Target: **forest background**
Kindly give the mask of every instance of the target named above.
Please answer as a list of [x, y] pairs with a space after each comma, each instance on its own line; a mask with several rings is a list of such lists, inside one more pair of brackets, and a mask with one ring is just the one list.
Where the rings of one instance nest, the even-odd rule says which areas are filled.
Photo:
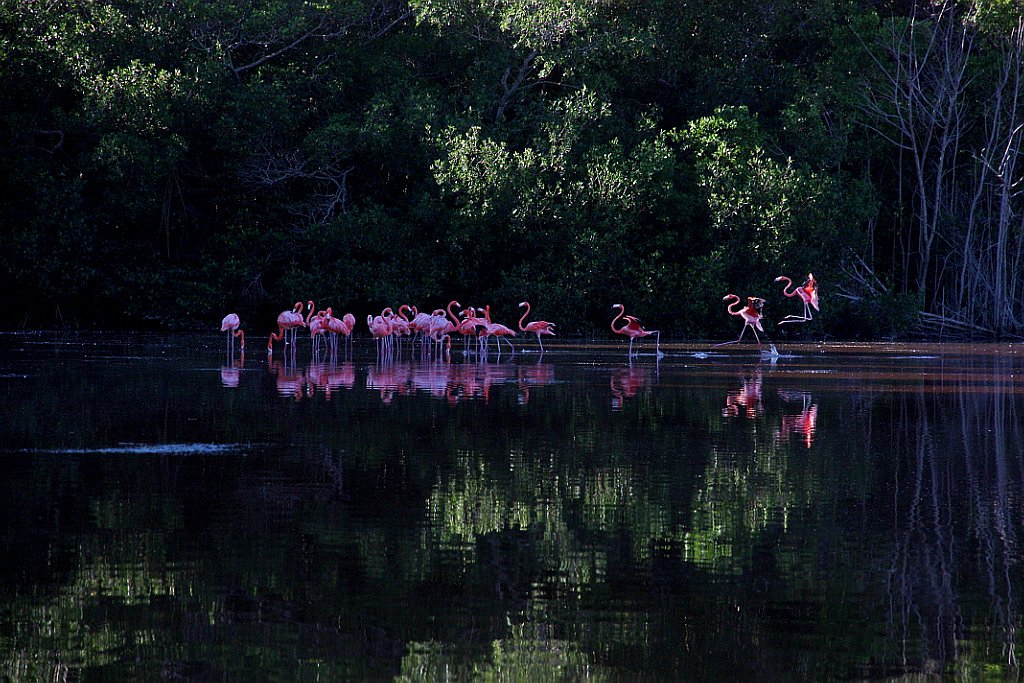
[[933, 3], [855, 0], [731, 0], [727, 2], [550, 0], [0, 0], [0, 319], [5, 328], [212, 328], [228, 310], [240, 313], [249, 331], [268, 332], [278, 312], [305, 298], [359, 315], [408, 302], [429, 310], [455, 298], [468, 305], [490, 303], [502, 322], [514, 322], [523, 298], [564, 333], [589, 333], [607, 326], [615, 302], [671, 334], [696, 338], [736, 333], [721, 298], [728, 292], [766, 297], [769, 322], [801, 310], [772, 280], [783, 273], [799, 283], [812, 270], [821, 284], [822, 312], [801, 333], [847, 337], [961, 336], [1014, 338], [1024, 334], [1024, 70], [1020, 0]]

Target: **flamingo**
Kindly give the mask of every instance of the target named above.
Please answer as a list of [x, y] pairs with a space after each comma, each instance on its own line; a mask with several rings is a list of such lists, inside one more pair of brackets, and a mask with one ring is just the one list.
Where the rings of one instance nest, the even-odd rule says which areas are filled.
[[621, 309], [619, 313], [613, 320], [611, 324], [612, 331], [616, 333], [625, 335], [630, 338], [630, 344], [628, 357], [633, 357], [633, 342], [635, 338], [656, 335], [656, 357], [660, 358], [662, 355], [660, 351], [660, 331], [656, 330], [644, 330], [637, 318], [633, 316], [625, 316], [626, 323], [616, 330], [615, 323], [624, 316], [624, 306], [621, 304], [615, 304], [611, 307]]
[[492, 336], [498, 338], [498, 351], [500, 356], [500, 344], [502, 337], [508, 345], [514, 355], [514, 347], [507, 338], [516, 336], [516, 332], [510, 328], [502, 324], [496, 323], [492, 323], [490, 313], [490, 305], [487, 305], [484, 309], [486, 324], [484, 334], [488, 337]]
[[329, 325], [328, 323], [329, 309], [327, 310], [318, 312], [316, 317], [311, 318], [307, 317], [307, 325], [309, 329], [311, 339], [313, 342], [313, 351], [314, 355], [318, 354], [321, 340], [328, 330]]
[[285, 336], [288, 331], [295, 329], [297, 335], [297, 327], [305, 327], [305, 322], [302, 316], [302, 311], [303, 305], [301, 301], [295, 303], [292, 310], [287, 310], [280, 313], [277, 318], [278, 329], [278, 333], [271, 333], [267, 345], [268, 355], [272, 354], [274, 341], [285, 339], [285, 344], [289, 343]]
[[329, 306], [326, 318], [327, 329], [334, 335], [332, 340], [334, 347], [332, 351], [333, 355], [337, 353], [337, 337], [340, 333], [346, 337], [346, 342], [351, 341], [351, 336], [355, 323], [355, 318], [353, 314], [347, 313], [340, 319], [333, 316], [331, 308]]
[[413, 318], [410, 322], [410, 327], [422, 338], [428, 334], [429, 327], [431, 320], [431, 315], [424, 312], [419, 312], [415, 306], [411, 306], [411, 311], [413, 314]]
[[486, 335], [488, 323], [484, 318], [479, 317], [477, 309], [470, 307], [460, 312], [460, 316], [464, 316], [464, 320], [460, 322], [456, 330], [464, 336], [464, 355], [469, 355], [468, 347], [469, 337], [474, 337], [477, 343], [477, 353], [480, 353], [480, 343], [482, 338]]
[[223, 318], [220, 332], [228, 332], [227, 341], [233, 352], [233, 337], [241, 337], [240, 349], [244, 352], [245, 344], [244, 331], [240, 329], [240, 319], [238, 315], [234, 313], [230, 313]]
[[776, 277], [775, 282], [785, 281], [783, 292], [784, 296], [791, 298], [797, 296], [803, 301], [803, 316], [788, 315], [776, 324], [780, 325], [788, 323], [807, 322], [813, 319], [810, 309], [813, 305], [814, 310], [819, 310], [817, 283], [812, 273], [808, 273], [807, 279], [801, 287], [791, 290], [792, 284], [791, 279], [785, 276]]
[[739, 304], [741, 300], [739, 296], [734, 294], [727, 294], [722, 301], [727, 301], [733, 298], [733, 302], [728, 305], [727, 310], [729, 314], [742, 317], [744, 321], [744, 326], [738, 338], [735, 340], [714, 345], [716, 347], [737, 343], [741, 341], [747, 327], [751, 328], [757, 342], [759, 349], [761, 345], [760, 340], [757, 335], [757, 330], [764, 332], [761, 322], [762, 315], [761, 311], [765, 302], [764, 298], [754, 297], [747, 297], [747, 306], [741, 310], [733, 310], [733, 307]]
[[393, 330], [390, 319], [393, 310], [389, 307], [384, 309], [381, 314], [375, 317], [367, 314], [367, 323], [370, 330], [371, 334], [375, 340], [380, 340], [380, 348], [377, 352], [389, 352], [387, 341]]
[[544, 350], [541, 335], [555, 335], [553, 328], [556, 324], [544, 321], [534, 321], [524, 326], [523, 322], [529, 314], [531, 309], [529, 302], [525, 301], [519, 304], [519, 307], [527, 307], [521, 318], [518, 325], [520, 331], [535, 333], [539, 342], [541, 354]]
[[432, 313], [425, 332], [433, 340], [438, 343], [438, 349], [440, 352], [443, 337], [450, 334], [455, 331], [455, 326], [448, 320], [447, 315], [444, 309], [435, 309]]

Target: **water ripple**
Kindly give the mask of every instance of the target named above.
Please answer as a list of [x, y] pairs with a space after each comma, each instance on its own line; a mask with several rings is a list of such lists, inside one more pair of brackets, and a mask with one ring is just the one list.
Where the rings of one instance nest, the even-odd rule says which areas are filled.
[[131, 455], [200, 455], [226, 453], [248, 447], [249, 444], [232, 443], [226, 444], [204, 443], [180, 443], [146, 444], [127, 443], [112, 447], [79, 448], [39, 449], [35, 448], [23, 449], [12, 452], [25, 453], [77, 455], [96, 454]]

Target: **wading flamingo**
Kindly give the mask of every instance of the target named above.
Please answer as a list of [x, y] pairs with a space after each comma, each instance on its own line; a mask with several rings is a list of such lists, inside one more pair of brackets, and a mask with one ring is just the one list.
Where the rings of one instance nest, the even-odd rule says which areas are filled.
[[488, 337], [492, 336], [497, 338], [498, 350], [500, 356], [501, 343], [502, 339], [508, 344], [513, 354], [515, 351], [513, 346], [507, 338], [516, 336], [516, 332], [510, 328], [502, 324], [496, 323], [492, 323], [490, 313], [490, 304], [484, 307], [486, 326], [483, 333]]
[[815, 310], [819, 310], [817, 283], [812, 273], [808, 273], [807, 279], [801, 287], [791, 290], [792, 284], [791, 279], [785, 276], [776, 277], [775, 282], [786, 282], [783, 291], [784, 296], [792, 298], [798, 295], [801, 299], [804, 307], [802, 316], [794, 315], [788, 315], [776, 324], [780, 325], [788, 323], [808, 322], [812, 319], [811, 306]]
[[338, 339], [338, 335], [344, 335], [346, 345], [351, 341], [351, 336], [355, 323], [355, 318], [353, 314], [347, 313], [341, 318], [337, 318], [333, 316], [332, 310], [329, 306], [326, 322], [328, 331], [332, 333], [332, 353], [337, 354]]
[[411, 310], [413, 317], [410, 323], [410, 327], [417, 333], [417, 337], [421, 340], [428, 335], [431, 321], [431, 315], [424, 312], [419, 312], [415, 306], [411, 306]]
[[302, 316], [303, 305], [301, 301], [295, 303], [292, 310], [280, 313], [277, 318], [278, 329], [278, 333], [273, 333], [269, 336], [267, 345], [268, 355], [273, 353], [273, 342], [278, 340], [285, 339], [285, 344], [289, 343], [285, 335], [289, 330], [294, 330], [297, 337], [297, 327], [305, 327], [305, 321]]
[[518, 325], [520, 331], [535, 333], [539, 342], [541, 354], [544, 350], [541, 335], [555, 335], [554, 329], [555, 324], [547, 321], [536, 321], [529, 323], [524, 326], [524, 321], [529, 314], [531, 309], [529, 302], [525, 301], [519, 304], [519, 307], [527, 307], [521, 318]]
[[727, 306], [727, 313], [742, 317], [744, 321], [744, 325], [738, 338], [736, 340], [713, 345], [716, 347], [737, 343], [741, 341], [747, 327], [750, 327], [757, 341], [758, 348], [762, 345], [757, 334], [757, 330], [764, 332], [761, 322], [762, 315], [761, 311], [765, 302], [764, 298], [754, 297], [748, 297], [746, 307], [740, 310], [734, 310], [733, 307], [739, 304], [741, 300], [739, 296], [734, 294], [727, 294], [722, 301], [735, 300]]
[[310, 336], [313, 343], [313, 353], [315, 357], [320, 351], [321, 340], [323, 340], [328, 329], [329, 309], [318, 312], [315, 317], [307, 317], [307, 326], [310, 332]]
[[[437, 344], [438, 351], [440, 352], [442, 348], [442, 341], [445, 336], [450, 334], [456, 330], [455, 326], [450, 322], [444, 309], [435, 309], [431, 314], [429, 323], [426, 330], [426, 334]], [[451, 302], [457, 304], [457, 302]]]
[[[639, 350], [636, 355], [632, 352], [634, 338], [656, 335], [656, 357], [661, 357], [660, 346], [660, 330], [644, 330], [637, 318], [633, 316], [624, 316], [624, 306], [621, 304], [614, 304], [612, 308], [619, 308], [620, 312], [613, 320], [611, 324], [611, 328], [614, 333], [629, 336], [630, 342], [628, 357], [639, 355]], [[615, 328], [615, 324], [622, 316], [626, 320], [625, 324], [619, 328]]]
[[230, 313], [223, 318], [220, 332], [228, 332], [227, 341], [233, 352], [233, 337], [240, 337], [241, 341], [240, 347], [244, 352], [245, 344], [245, 340], [244, 331], [240, 329], [240, 320], [238, 315], [234, 313]]
[[390, 354], [391, 350], [390, 336], [394, 330], [391, 320], [393, 313], [393, 309], [389, 307], [382, 310], [381, 314], [375, 317], [367, 315], [367, 324], [373, 338], [378, 342], [378, 354]]

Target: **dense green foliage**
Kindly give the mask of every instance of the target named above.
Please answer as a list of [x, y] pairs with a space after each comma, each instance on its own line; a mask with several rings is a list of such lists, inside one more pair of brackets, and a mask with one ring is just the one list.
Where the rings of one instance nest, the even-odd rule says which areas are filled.
[[[816, 272], [828, 304], [810, 330], [838, 334], [894, 335], [908, 330], [919, 308], [960, 314], [999, 333], [1019, 333], [1018, 308], [992, 323], [956, 299], [967, 283], [941, 268], [953, 260], [968, 268], [973, 248], [938, 230], [935, 251], [917, 250], [920, 198], [878, 101], [888, 56], [881, 47], [900, 25], [940, 26], [944, 15], [930, 4], [830, 2], [627, 3], [586, 0], [224, 0], [3, 0], [0, 4], [0, 235], [0, 284], [7, 327], [183, 325], [206, 327], [234, 309], [256, 329], [269, 327], [275, 313], [301, 297], [361, 313], [408, 301], [428, 309], [454, 296], [466, 303], [490, 303], [506, 319], [524, 297], [568, 333], [604, 326], [616, 301], [678, 335], [719, 334], [730, 322], [721, 310], [725, 292], [767, 296], [771, 320], [799, 308], [779, 295], [773, 277]], [[977, 39], [971, 73], [996, 72], [1005, 60], [997, 48], [1013, 32], [1016, 3], [1005, 0], [946, 12]], [[1019, 197], [1008, 199], [1008, 230], [993, 237], [1010, 247], [998, 271], [1012, 274], [1012, 254], [1020, 252]], [[963, 91], [964, 118], [983, 121], [992, 93], [979, 85]], [[1010, 274], [998, 297], [1013, 298], [1021, 277]]]

